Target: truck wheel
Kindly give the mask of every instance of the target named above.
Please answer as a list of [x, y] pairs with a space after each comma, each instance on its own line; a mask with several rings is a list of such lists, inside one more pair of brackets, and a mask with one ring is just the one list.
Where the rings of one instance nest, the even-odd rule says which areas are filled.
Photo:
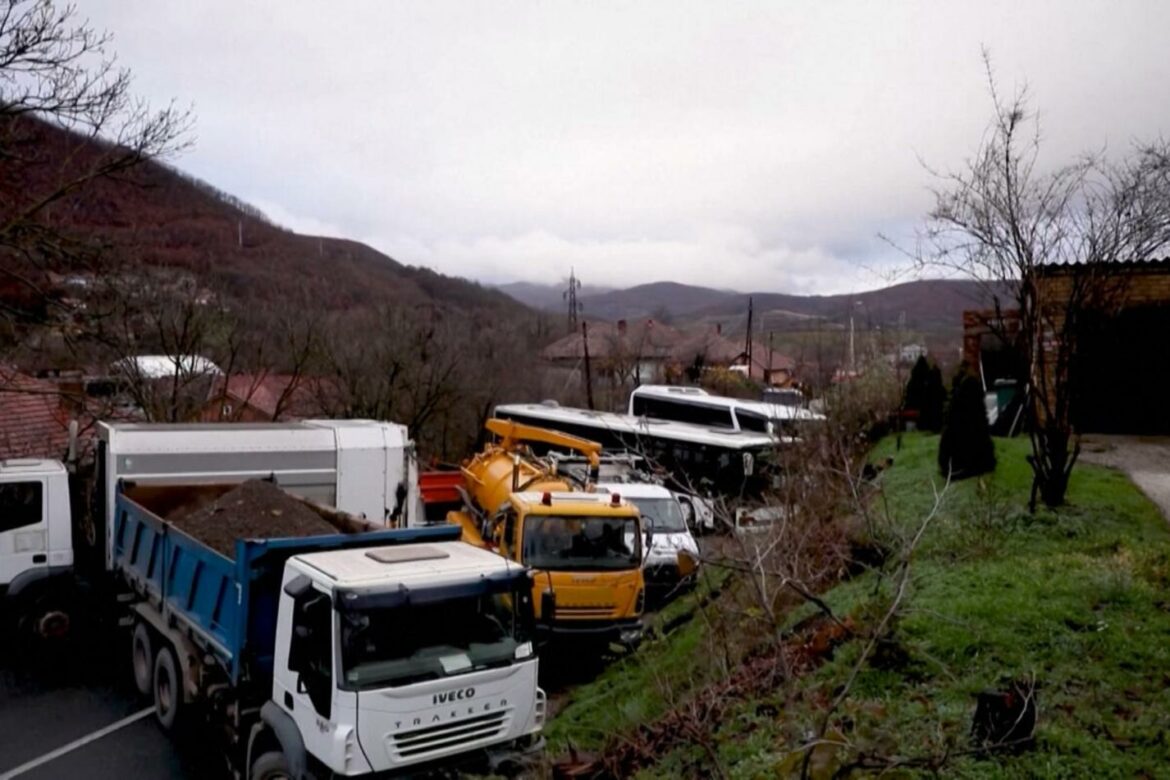
[[54, 654], [66, 648], [73, 634], [67, 595], [58, 587], [50, 585], [20, 596], [16, 617], [16, 638], [20, 651], [32, 658], [42, 658], [47, 654]]
[[183, 692], [179, 670], [179, 666], [172, 649], [165, 646], [159, 649], [154, 665], [153, 690], [155, 713], [160, 724], [167, 730], [175, 730], [183, 707]]
[[289, 780], [291, 775], [287, 760], [282, 751], [269, 751], [261, 755], [253, 762], [249, 778], [253, 780]]
[[135, 686], [141, 695], [148, 696], [152, 694], [153, 678], [153, 666], [152, 661], [154, 657], [150, 630], [145, 623], [140, 622], [136, 624], [131, 640], [132, 667]]

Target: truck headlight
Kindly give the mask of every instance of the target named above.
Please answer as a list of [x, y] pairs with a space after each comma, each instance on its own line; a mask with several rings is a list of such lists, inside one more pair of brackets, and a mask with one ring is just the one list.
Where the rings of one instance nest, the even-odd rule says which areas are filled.
[[541, 728], [544, 723], [546, 715], [546, 710], [547, 698], [545, 692], [541, 689], [537, 687], [536, 696], [536, 701], [534, 707], [534, 723], [537, 728]]

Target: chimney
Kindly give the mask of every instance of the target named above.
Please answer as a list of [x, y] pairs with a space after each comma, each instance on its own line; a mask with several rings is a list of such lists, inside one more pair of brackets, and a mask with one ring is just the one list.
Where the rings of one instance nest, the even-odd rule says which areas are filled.
[[721, 322], [717, 322], [715, 325], [715, 329], [716, 335], [721, 335], [722, 333], [722, 326]]
[[59, 409], [67, 418], [82, 412], [85, 407], [85, 379], [82, 371], [59, 371], [55, 379], [57, 387]]
[[618, 333], [622, 335], [626, 334], [627, 327], [627, 323], [625, 319], [618, 319], [617, 325]]

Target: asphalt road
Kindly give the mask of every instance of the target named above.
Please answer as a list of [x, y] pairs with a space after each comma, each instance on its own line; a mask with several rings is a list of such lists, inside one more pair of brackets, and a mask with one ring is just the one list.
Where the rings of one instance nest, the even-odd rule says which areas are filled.
[[[47, 780], [51, 778], [93, 778], [97, 780], [160, 780], [227, 777], [221, 762], [194, 744], [175, 744], [156, 722], [152, 713], [143, 713], [150, 704], [135, 692], [128, 670], [128, 651], [114, 655], [112, 643], [120, 649], [123, 643], [91, 638], [52, 658], [0, 657], [0, 780]], [[16, 774], [14, 770], [38, 761], [42, 762]], [[58, 754], [59, 749], [76, 745], [74, 749]], [[119, 728], [103, 734], [111, 725]]]

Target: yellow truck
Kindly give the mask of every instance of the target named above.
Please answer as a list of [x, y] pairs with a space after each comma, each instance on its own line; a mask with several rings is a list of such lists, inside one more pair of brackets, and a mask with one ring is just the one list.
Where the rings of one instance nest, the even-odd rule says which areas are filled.
[[[645, 596], [642, 563], [646, 544], [638, 509], [616, 494], [591, 492], [589, 483], [595, 479], [601, 445], [574, 436], [493, 418], [485, 427], [499, 438], [461, 467], [463, 509], [448, 513], [448, 521], [462, 526], [464, 540], [496, 551], [534, 570], [534, 600], [538, 631], [546, 639], [572, 638], [631, 644], [639, 638]], [[529, 446], [533, 441], [583, 453], [591, 462], [590, 477], [585, 483], [557, 474], [555, 464], [534, 457]]]

